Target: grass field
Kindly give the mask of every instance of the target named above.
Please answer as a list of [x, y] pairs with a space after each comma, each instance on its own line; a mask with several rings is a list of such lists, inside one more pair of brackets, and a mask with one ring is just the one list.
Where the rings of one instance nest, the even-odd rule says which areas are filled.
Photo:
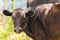
[[13, 29], [14, 30], [13, 22], [11, 17], [8, 17], [4, 16], [5, 18], [6, 19], [4, 24], [2, 24], [3, 19], [4, 20], [3, 16], [0, 20], [0, 40], [30, 40], [30, 38], [23, 32], [19, 34], [14, 33]]

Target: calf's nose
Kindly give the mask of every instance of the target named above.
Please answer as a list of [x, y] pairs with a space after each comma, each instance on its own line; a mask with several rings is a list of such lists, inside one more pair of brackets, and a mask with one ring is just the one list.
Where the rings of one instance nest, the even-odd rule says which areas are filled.
[[16, 27], [14, 30], [15, 33], [21, 33], [23, 31], [22, 28]]

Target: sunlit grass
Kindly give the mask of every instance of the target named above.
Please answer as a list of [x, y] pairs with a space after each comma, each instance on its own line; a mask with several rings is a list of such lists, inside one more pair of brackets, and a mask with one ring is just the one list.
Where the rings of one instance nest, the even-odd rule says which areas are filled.
[[[23, 32], [19, 34], [14, 33], [14, 29], [13, 22], [11, 17], [6, 17], [6, 21], [4, 22], [7, 22], [3, 25], [0, 25], [0, 40], [30, 40], [30, 38]], [[1, 21], [0, 20], [0, 22], [1, 22]]]

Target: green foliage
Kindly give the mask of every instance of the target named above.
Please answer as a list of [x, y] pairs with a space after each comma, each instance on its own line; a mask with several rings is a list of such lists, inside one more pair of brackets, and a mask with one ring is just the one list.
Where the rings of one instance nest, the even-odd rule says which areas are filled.
[[13, 20], [12, 22], [12, 17], [6, 17], [6, 21], [5, 25], [0, 26], [0, 40], [30, 40], [30, 38], [23, 32], [19, 34], [14, 33], [13, 29], [14, 30]]
[[12, 12], [14, 9], [14, 0], [12, 0]]

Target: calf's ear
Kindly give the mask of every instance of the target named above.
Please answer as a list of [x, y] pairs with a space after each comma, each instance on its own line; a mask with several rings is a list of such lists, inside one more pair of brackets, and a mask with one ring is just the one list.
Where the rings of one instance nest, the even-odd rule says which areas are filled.
[[12, 12], [11, 12], [7, 10], [3, 10], [3, 14], [7, 16], [12, 16]]
[[26, 17], [30, 17], [34, 16], [34, 11], [31, 10], [26, 13]]

